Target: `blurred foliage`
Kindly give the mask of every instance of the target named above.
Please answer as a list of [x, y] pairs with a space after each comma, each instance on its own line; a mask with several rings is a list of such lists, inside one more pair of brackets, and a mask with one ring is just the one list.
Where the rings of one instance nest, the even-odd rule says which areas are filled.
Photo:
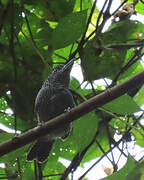
[[[11, 129], [20, 131], [21, 133], [37, 125], [37, 123], [34, 112], [34, 104], [35, 98], [43, 82], [47, 77], [51, 69], [58, 64], [64, 63], [71, 57], [81, 58], [81, 61], [75, 61], [76, 64], [81, 66], [84, 80], [87, 85], [84, 86], [79, 80], [73, 77], [71, 78], [70, 87], [77, 105], [109, 88], [108, 82], [102, 85], [94, 81], [99, 79], [103, 82], [109, 79], [116, 84], [123, 82], [144, 69], [141, 61], [141, 57], [144, 52], [141, 46], [137, 48], [108, 48], [114, 45], [130, 45], [144, 39], [144, 24], [138, 21], [129, 19], [129, 18], [115, 22], [111, 21], [109, 27], [105, 30], [104, 23], [112, 16], [98, 16], [102, 13], [95, 7], [88, 30], [86, 29], [88, 20], [91, 15], [91, 11], [93, 4], [93, 0], [44, 0], [40, 1], [36, 0], [0, 0], [0, 123]], [[57, 174], [65, 172], [65, 166], [60, 163], [60, 158], [64, 158], [71, 161], [77, 153], [81, 153], [92, 140], [97, 131], [96, 142], [91, 145], [81, 162], [81, 167], [86, 162], [105, 155], [112, 145], [116, 143], [113, 138], [115, 134], [122, 135], [127, 131], [127, 136], [123, 137], [122, 142], [130, 142], [134, 138], [135, 144], [144, 147], [144, 138], [143, 117], [139, 117], [135, 112], [140, 111], [141, 107], [144, 103], [144, 87], [139, 87], [135, 93], [123, 96], [107, 104], [101, 108], [91, 112], [75, 121], [73, 125], [73, 129], [67, 140], [63, 142], [58, 139], [53, 148], [48, 161], [42, 167], [44, 175], [51, 174]], [[0, 158], [0, 163], [4, 163], [5, 167], [0, 169], [0, 178], [9, 176], [12, 179], [19, 179], [30, 180], [35, 179], [35, 167], [33, 162], [26, 162], [26, 157], [29, 145], [23, 147]], [[143, 176], [143, 162], [136, 163], [129, 157], [125, 166], [119, 171], [106, 178], [107, 179], [136, 179]], [[135, 2], [135, 11], [139, 14], [144, 14], [144, 6], [143, 1], [128, 0], [126, 4]], [[4, 142], [9, 139], [14, 137], [16, 133], [9, 133], [0, 129], [0, 142]], [[85, 41], [81, 41], [85, 32]], [[54, 179], [60, 179], [60, 176], [55, 176]], [[92, 88], [87, 88], [88, 84]], [[52, 179], [52, 177], [46, 179]]]

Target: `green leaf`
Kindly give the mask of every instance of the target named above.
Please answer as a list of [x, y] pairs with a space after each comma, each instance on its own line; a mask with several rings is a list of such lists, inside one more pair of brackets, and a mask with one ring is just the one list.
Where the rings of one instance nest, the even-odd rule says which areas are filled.
[[[144, 9], [144, 5], [143, 2], [138, 0], [138, 2], [135, 7], [136, 8], [136, 12], [143, 15], [144, 14], [144, 10], [142, 9]], [[133, 0], [128, 0], [127, 4], [128, 3], [133, 3], [135, 1]]]
[[30, 180], [31, 178], [31, 180], [35, 179], [34, 176], [35, 176], [34, 173], [34, 169], [33, 164], [35, 163], [31, 162], [26, 162], [26, 157], [24, 157], [25, 159], [25, 161], [20, 164], [23, 165], [23, 169], [21, 170], [23, 170], [23, 174], [24, 180]]
[[92, 112], [80, 118], [76, 121], [75, 120], [72, 136], [73, 140], [76, 141], [77, 146], [78, 150], [79, 151], [83, 150], [90, 142], [94, 136], [96, 132], [98, 125], [98, 120], [95, 114], [95, 112]]
[[[44, 20], [37, 17], [36, 15], [29, 12], [26, 13], [27, 19], [28, 23], [29, 22], [32, 35], [34, 40], [38, 47], [40, 47], [40, 48], [47, 45], [51, 45], [52, 33], [53, 29], [49, 26], [49, 24], [44, 21]], [[30, 49], [31, 47], [34, 51], [35, 50], [32, 45], [31, 41], [24, 38], [22, 34], [19, 34], [19, 38], [20, 38], [22, 42], [23, 41], [22, 45], [24, 46], [28, 46], [29, 48], [28, 50], [32, 50]], [[23, 23], [22, 28], [23, 31], [27, 37], [31, 39], [30, 33], [28, 27], [29, 26], [25, 23]], [[28, 40], [28, 44], [27, 42]]]
[[144, 103], [144, 95], [143, 94], [144, 90], [144, 86], [142, 86], [140, 90], [138, 92], [134, 97], [134, 101], [140, 106], [142, 106]]
[[[70, 51], [72, 50], [70, 49], [73, 49], [72, 53], [75, 49], [76, 51], [77, 45], [75, 42], [74, 46], [72, 45], [67, 46], [64, 48], [59, 49], [55, 50], [53, 56], [52, 57], [55, 63], [56, 62], [64, 62], [64, 60], [62, 59], [65, 58], [68, 59]], [[64, 57], [62, 58], [59, 57]], [[57, 56], [58, 55], [60, 56]]]
[[144, 10], [143, 12], [144, 5], [140, 0], [139, 2], [136, 6], [137, 13], [139, 13], [143, 15], [144, 15]]
[[7, 103], [4, 98], [0, 98], [0, 110], [1, 110], [5, 111], [8, 107]]
[[[83, 0], [81, 6], [82, 4], [82, 8], [83, 10], [87, 9], [91, 10], [92, 6], [92, 0]], [[80, 0], [76, 0], [76, 1], [75, 5], [74, 10], [77, 11], [80, 9], [80, 2], [81, 4]]]
[[80, 38], [80, 37], [84, 31], [86, 23], [87, 11], [85, 10], [83, 11], [72, 13], [61, 19], [60, 20], [58, 25], [54, 31], [52, 37], [53, 35], [53, 45], [55, 49], [63, 48], [73, 43]]
[[[89, 161], [95, 158], [99, 157], [103, 155], [103, 153], [99, 147], [95, 142], [87, 152], [82, 161], [82, 164], [84, 164], [84, 163]], [[96, 140], [100, 143], [101, 147], [105, 150], [105, 152], [109, 150], [109, 143], [107, 131], [105, 127], [104, 127], [99, 134], [96, 139], [98, 139]]]
[[[50, 1], [34, 1], [33, 6], [27, 5], [24, 6], [29, 10], [32, 10], [34, 14], [43, 19], [49, 20], [52, 21], [57, 21], [61, 18], [65, 16], [73, 11], [74, 5], [76, 0], [68, 0], [70, 1], [65, 0], [61, 0], [57, 1], [58, 0], [54, 0]], [[32, 2], [27, 1], [27, 4]]]
[[73, 77], [71, 78], [70, 87], [71, 89], [75, 88], [75, 89], [79, 87], [80, 86], [80, 82], [75, 78]]
[[[105, 43], [104, 41], [105, 46], [109, 41], [112, 43], [110, 44], [118, 42], [119, 43], [124, 43], [128, 41], [130, 42], [135, 39], [142, 39], [140, 38], [144, 37], [144, 24], [141, 23], [141, 22], [130, 20], [125, 20], [114, 24], [111, 26], [110, 27], [106, 33], [104, 33], [104, 36], [108, 38], [107, 40], [110, 40]], [[107, 35], [105, 34], [109, 34], [109, 38]], [[115, 36], [117, 37], [112, 37]]]
[[24, 154], [27, 150], [28, 149], [28, 145], [24, 146], [23, 147], [16, 150], [5, 155], [0, 158], [0, 162], [8, 162], [13, 160], [17, 158], [17, 157], [21, 157], [25, 155]]
[[135, 166], [135, 162], [129, 157], [128, 158], [126, 165], [121, 169], [117, 172], [103, 179], [104, 180], [124, 180], [126, 176]]
[[6, 4], [8, 0], [1, 0], [1, 3], [5, 5]]
[[5, 163], [5, 172], [7, 177], [12, 176], [10, 179], [13, 180], [19, 180], [19, 178], [17, 174], [17, 172], [14, 168], [14, 166], [13, 166], [9, 163]]
[[82, 61], [82, 66], [85, 80], [94, 80], [107, 77], [110, 78], [114, 77], [120, 70], [124, 61], [125, 57], [126, 51], [119, 50], [115, 50], [109, 51], [110, 50], [105, 50], [97, 54], [98, 49], [94, 48], [93, 45], [95, 42], [94, 38], [93, 40], [89, 41], [83, 51], [85, 53], [81, 56], [80, 54]]
[[[5, 169], [0, 167], [0, 174], [4, 174], [5, 173]], [[1, 176], [0, 175], [0, 177], [1, 177]]]
[[133, 129], [131, 130], [133, 135], [134, 135], [134, 136], [136, 140], [136, 144], [137, 144], [142, 147], [144, 147], [144, 133], [139, 133], [144, 131], [143, 130], [140, 126], [139, 128], [138, 126], [139, 132], [135, 129]]
[[[132, 66], [131, 66], [123, 73], [122, 74], [120, 77], [120, 78], [119, 82], [123, 82], [123, 81], [128, 79], [133, 75], [134, 75], [143, 70], [143, 67], [140, 61], [135, 62]], [[131, 58], [133, 58], [134, 54], [134, 53], [133, 49], [131, 49], [127, 51], [127, 53], [124, 64], [122, 65], [125, 66]]]
[[[24, 146], [23, 147], [9, 153], [5, 155], [0, 158], [0, 162], [10, 162], [12, 160], [16, 159], [18, 157], [22, 157], [28, 148], [28, 145]], [[15, 137], [15, 134], [9, 133], [0, 133], [0, 143], [5, 142], [5, 141]]]
[[[98, 125], [98, 120], [94, 112], [92, 112], [88, 114], [78, 119], [78, 120], [74, 122], [72, 132], [71, 132], [69, 137], [64, 142], [58, 139], [52, 150], [49, 158], [48, 163], [57, 162], [58, 158], [61, 157], [70, 160], [73, 158], [76, 153], [81, 151], [90, 143], [96, 132]], [[91, 154], [88, 154], [88, 159], [95, 157], [97, 157], [97, 155], [95, 149], [93, 149], [93, 153], [92, 157]], [[102, 141], [102, 139], [100, 138], [101, 140], [99, 141]], [[104, 139], [104, 136], [103, 137]]]
[[[15, 34], [18, 34], [19, 33], [21, 29], [21, 25], [23, 21], [23, 18], [22, 18], [20, 5], [16, 4], [14, 4], [13, 11], [14, 19], [13, 17], [14, 23], [13, 21], [14, 30]], [[4, 21], [5, 23], [4, 22], [5, 29], [9, 35], [11, 32], [11, 28], [12, 14], [12, 10], [10, 6], [7, 7], [9, 7], [7, 13], [6, 20]]]
[[93, 80], [101, 78], [105, 78], [107, 77], [111, 79], [113, 79], [116, 75], [121, 69], [125, 61], [126, 54], [127, 50], [125, 49], [107, 49], [101, 50], [101, 47], [104, 47], [110, 45], [122, 43], [127, 43], [125, 44], [132, 43], [133, 38], [134, 39], [141, 39], [144, 35], [144, 25], [141, 23], [137, 21], [125, 20], [126, 21], [119, 22], [115, 24], [110, 26], [108, 30], [104, 33], [100, 33], [99, 37], [95, 37], [88, 42], [86, 46], [83, 50], [82, 53], [80, 51], [80, 55], [82, 62], [82, 66], [85, 79], [86, 80]]
[[[59, 162], [55, 162], [51, 163], [53, 162], [49, 163], [49, 161], [45, 166], [43, 172], [43, 174], [47, 175], [48, 174], [56, 174], [63, 173], [65, 170], [66, 169], [64, 165], [63, 165]], [[59, 180], [61, 176], [60, 174], [60, 176], [56, 176], [49, 178], [48, 179], [54, 180], [52, 179], [56, 180]], [[68, 179], [69, 178], [65, 179], [68, 180]]]
[[144, 161], [141, 162], [137, 164], [139, 165], [135, 165], [137, 166], [133, 168], [128, 174], [125, 178], [124, 180], [129, 180], [127, 179], [132, 180], [143, 180], [144, 178]]
[[125, 94], [125, 95], [122, 96], [114, 100], [109, 103], [108, 103], [103, 106], [104, 108], [105, 109], [112, 112], [117, 113], [121, 115], [129, 115], [134, 113], [138, 111], [140, 111], [140, 107], [135, 103], [131, 97]]

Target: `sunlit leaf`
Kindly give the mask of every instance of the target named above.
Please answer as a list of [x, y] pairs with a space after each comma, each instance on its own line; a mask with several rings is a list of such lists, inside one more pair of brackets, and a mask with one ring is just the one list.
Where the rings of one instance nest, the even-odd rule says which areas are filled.
[[80, 38], [80, 37], [84, 31], [86, 23], [86, 21], [87, 11], [85, 10], [83, 11], [72, 13], [65, 17], [60, 20], [58, 25], [54, 31], [52, 35], [53, 37], [53, 45], [55, 49], [63, 48], [73, 43]]

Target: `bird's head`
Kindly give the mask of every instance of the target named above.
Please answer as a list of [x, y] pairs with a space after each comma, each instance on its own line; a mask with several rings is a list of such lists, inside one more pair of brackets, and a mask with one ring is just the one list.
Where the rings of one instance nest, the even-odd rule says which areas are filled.
[[50, 73], [48, 77], [48, 79], [51, 83], [55, 84], [59, 84], [63, 86], [67, 86], [68, 88], [70, 78], [70, 74], [74, 61], [74, 59], [71, 60], [67, 63], [64, 65], [60, 65], [55, 67]]

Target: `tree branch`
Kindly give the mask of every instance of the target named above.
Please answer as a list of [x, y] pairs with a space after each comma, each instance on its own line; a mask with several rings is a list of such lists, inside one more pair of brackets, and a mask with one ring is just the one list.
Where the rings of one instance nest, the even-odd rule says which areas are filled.
[[93, 110], [96, 108], [100, 107], [113, 100], [123, 95], [132, 89], [144, 83], [144, 71], [142, 71], [125, 82], [124, 82], [119, 85], [115, 86], [96, 96], [88, 100], [74, 108], [69, 112], [64, 113], [57, 117], [56, 117], [49, 121], [45, 123], [45, 125], [38, 127], [36, 127], [30, 130], [11, 139], [1, 144], [0, 145], [0, 156], [4, 155], [17, 149], [33, 141], [38, 138], [47, 134], [51, 132], [57, 127], [63, 126], [63, 124], [72, 122], [80, 117]]

